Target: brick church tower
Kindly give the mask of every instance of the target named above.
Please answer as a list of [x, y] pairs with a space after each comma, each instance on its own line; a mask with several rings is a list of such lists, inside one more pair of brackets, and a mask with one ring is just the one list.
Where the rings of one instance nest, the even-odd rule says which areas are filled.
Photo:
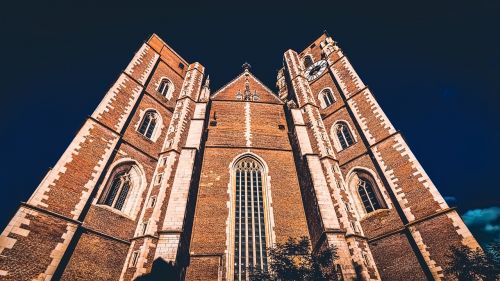
[[345, 280], [443, 280], [449, 246], [462, 244], [472, 247], [479, 246], [456, 211], [448, 206], [409, 148], [401, 134], [396, 130], [333, 39], [325, 33], [303, 51], [286, 50], [277, 78], [277, 91], [273, 92], [253, 75], [248, 64], [244, 65], [242, 73], [217, 91], [211, 94], [209, 78], [200, 62], [188, 63], [155, 34], [143, 45], [82, 127], [54, 167], [45, 177], [27, 202], [23, 202], [0, 236], [0, 280], [132, 280], [151, 271], [155, 260], [174, 261], [182, 267], [180, 275], [186, 280], [246, 280], [250, 267], [268, 268], [266, 248], [290, 238], [309, 237], [314, 251], [327, 245], [336, 246], [339, 257], [335, 264]]

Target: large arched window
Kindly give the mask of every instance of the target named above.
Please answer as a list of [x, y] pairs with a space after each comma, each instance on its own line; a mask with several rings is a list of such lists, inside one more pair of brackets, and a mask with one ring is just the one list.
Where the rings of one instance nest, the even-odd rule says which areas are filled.
[[304, 66], [306, 69], [314, 63], [312, 57], [310, 55], [306, 55], [303, 60]]
[[173, 84], [170, 80], [166, 78], [162, 78], [158, 86], [157, 91], [163, 96], [168, 99], [169, 99], [173, 96], [172, 95], [174, 88]]
[[350, 188], [353, 193], [357, 193], [357, 205], [361, 214], [363, 213], [367, 214], [375, 211], [375, 210], [387, 208], [381, 192], [377, 184], [372, 175], [368, 172], [360, 169], [356, 169], [348, 176]]
[[318, 97], [319, 100], [322, 108], [325, 108], [329, 106], [335, 102], [335, 100], [332, 92], [330, 89], [326, 88], [321, 91]]
[[252, 157], [244, 157], [236, 163], [234, 169], [235, 177], [235, 200], [234, 255], [234, 280], [247, 280], [250, 272], [255, 269], [267, 271], [266, 236], [266, 222], [264, 195], [264, 170], [262, 165]]
[[106, 194], [102, 203], [118, 210], [122, 209], [126, 198], [130, 189], [131, 180], [130, 177], [130, 166], [123, 166], [120, 170], [113, 175], [113, 178], [108, 187]]
[[100, 194], [97, 204], [109, 206], [111, 208], [119, 211], [127, 216], [134, 217], [137, 213], [140, 201], [140, 194], [144, 187], [144, 176], [141, 169], [132, 161], [124, 161], [113, 167]]
[[367, 213], [369, 213], [373, 211], [381, 208], [381, 205], [374, 191], [372, 183], [366, 179], [365, 179], [361, 177], [358, 180], [358, 193], [361, 199], [361, 201]]
[[145, 114], [139, 127], [138, 132], [150, 139], [152, 139], [154, 135], [155, 131], [155, 129], [159, 120], [159, 117], [157, 113], [153, 110], [147, 110]]
[[339, 147], [341, 149], [345, 149], [353, 144], [354, 144], [354, 140], [349, 128], [349, 127], [346, 122], [341, 121], [336, 124], [334, 128], [334, 132], [336, 137], [338, 141]]

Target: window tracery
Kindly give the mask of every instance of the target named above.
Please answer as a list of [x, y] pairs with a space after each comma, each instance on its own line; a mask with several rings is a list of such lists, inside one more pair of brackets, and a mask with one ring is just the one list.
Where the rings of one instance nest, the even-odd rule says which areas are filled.
[[172, 95], [174, 88], [173, 84], [170, 80], [166, 78], [162, 78], [158, 86], [157, 91], [163, 96], [168, 99], [169, 99], [173, 96]]
[[266, 235], [265, 218], [263, 191], [263, 179], [264, 171], [262, 165], [250, 157], [245, 157], [238, 162], [234, 168], [235, 178], [235, 201], [234, 256], [234, 280], [247, 280], [248, 274], [253, 270], [257, 269], [267, 271]]
[[154, 134], [157, 123], [159, 118], [157, 113], [152, 110], [150, 110], [145, 113], [141, 124], [138, 130], [139, 133], [150, 139], [152, 139]]

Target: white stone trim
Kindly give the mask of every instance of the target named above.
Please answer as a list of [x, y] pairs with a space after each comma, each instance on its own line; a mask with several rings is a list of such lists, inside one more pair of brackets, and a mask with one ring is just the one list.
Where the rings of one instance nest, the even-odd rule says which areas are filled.
[[36, 280], [43, 280], [47, 281], [52, 279], [56, 269], [60, 262], [72, 238], [75, 233], [78, 226], [68, 222], [66, 225], [66, 232], [63, 233], [61, 237], [63, 241], [57, 244], [55, 248], [51, 251], [50, 257], [52, 258], [51, 262], [45, 271], [45, 272], [40, 274]]
[[446, 202], [437, 189], [419, 162], [414, 155], [401, 135], [397, 134], [394, 138], [394, 141], [397, 143], [392, 147], [400, 153], [402, 157], [408, 156], [409, 160], [412, 165], [412, 169], [417, 170], [413, 174], [414, 176], [418, 176], [418, 181], [422, 183], [422, 184], [431, 194], [434, 200], [438, 203], [440, 208], [435, 211], [441, 211], [441, 210], [449, 208], [448, 204]]
[[185, 147], [190, 147], [198, 149], [200, 148], [204, 124], [204, 120], [191, 120], [191, 123], [189, 127], [188, 133], [188, 137], [186, 141]]
[[245, 102], [245, 134], [246, 145], [247, 147], [251, 147], [252, 143], [251, 140], [252, 136], [251, 129], [251, 115], [250, 104], [249, 102]]
[[128, 65], [124, 72], [132, 76], [133, 69], [137, 66], [141, 65], [144, 61], [144, 57], [149, 51], [153, 51], [153, 57], [148, 63], [144, 71], [137, 80], [143, 85], [144, 85], [152, 70], [155, 64], [159, 57], [159, 55], [154, 51], [145, 43], [141, 46], [141, 47], [136, 53], [131, 61]]
[[411, 234], [417, 245], [417, 246], [430, 270], [433, 277], [435, 281], [443, 280], [444, 277], [441, 266], [438, 266], [436, 262], [430, 258], [430, 254], [428, 250], [426, 249], [428, 248], [423, 241], [423, 239], [420, 233], [415, 226], [410, 226], [409, 229]]
[[116, 96], [124, 93], [120, 93], [120, 89], [127, 89], [126, 82], [133, 82], [134, 86], [130, 90], [132, 94], [131, 98], [128, 103], [124, 108], [124, 111], [119, 118], [117, 123], [113, 128], [119, 133], [125, 124], [127, 117], [130, 113], [134, 104], [135, 104], [142, 90], [142, 86], [138, 85], [132, 80], [124, 74], [121, 74], [117, 80], [109, 90], [94, 112], [93, 111], [92, 117], [97, 120], [101, 119], [102, 115], [112, 109], [111, 103], [116, 100]]
[[357, 89], [361, 89], [365, 86], [364, 84], [352, 66], [347, 58], [347, 57], [344, 56], [340, 59], [333, 65], [330, 68], [336, 80], [340, 86], [346, 98], [350, 97], [350, 96], [355, 93], [348, 92], [347, 88], [348, 88], [347, 84], [344, 83], [335, 67], [338, 64], [341, 68], [343, 64], [344, 65], [353, 77], [353, 82], [355, 85]]
[[456, 211], [452, 211], [447, 213], [447, 217], [451, 220], [454, 227], [458, 235], [462, 236], [462, 244], [472, 249], [476, 249], [476, 248], [480, 247], [478, 243], [473, 236]]
[[0, 256], [4, 249], [11, 249], [18, 240], [7, 236], [12, 233], [26, 237], [30, 232], [30, 230], [22, 228], [23, 225], [30, 225], [30, 220], [26, 218], [26, 214], [27, 215], [37, 216], [39, 214], [36, 211], [22, 207], [21, 206], [0, 235]]
[[194, 112], [193, 117], [193, 119], [205, 119], [206, 112], [206, 108], [207, 104], [205, 103], [196, 103]]
[[405, 198], [405, 194], [399, 184], [399, 180], [394, 174], [394, 170], [388, 168], [382, 156], [377, 147], [373, 147], [372, 150], [376, 160], [380, 166], [387, 180], [392, 191], [396, 197], [408, 221], [410, 222], [415, 220], [415, 217], [412, 212], [410, 207], [407, 205], [409, 201]]
[[320, 214], [324, 228], [329, 229], [339, 229], [340, 225], [337, 217], [333, 203], [329, 189], [327, 181], [324, 175], [321, 163], [318, 156], [314, 155], [307, 155], [306, 160], [308, 164], [309, 170], [311, 177], [312, 183], [316, 197]]
[[182, 231], [187, 202], [195, 158], [197, 151], [190, 149], [183, 149], [180, 155], [178, 165], [168, 203], [163, 226], [163, 230], [178, 231]]

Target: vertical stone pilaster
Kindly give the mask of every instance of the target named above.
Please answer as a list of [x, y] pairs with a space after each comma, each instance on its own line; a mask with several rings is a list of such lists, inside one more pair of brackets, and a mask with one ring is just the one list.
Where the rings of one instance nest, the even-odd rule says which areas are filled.
[[[153, 193], [156, 198], [156, 203], [151, 212], [146, 212], [143, 208], [138, 223], [135, 239], [140, 239], [130, 247], [128, 256], [121, 275], [120, 280], [131, 280], [147, 272], [146, 262], [150, 266], [152, 261], [147, 259], [149, 251], [154, 251], [153, 259], [160, 257], [171, 262], [176, 260], [179, 244], [182, 240], [183, 225], [194, 165], [199, 148], [203, 131], [206, 106], [209, 94], [208, 81], [205, 81], [205, 85], [202, 90], [202, 82], [205, 68], [199, 63], [194, 63], [189, 66], [171, 119], [153, 178], [162, 173], [162, 180], [159, 187], [151, 183], [148, 192], [148, 199]], [[127, 268], [133, 251], [140, 251], [140, 256], [133, 272]], [[148, 223], [146, 233], [140, 233], [141, 225], [144, 221]], [[147, 239], [141, 240], [142, 235], [156, 236], [158, 233], [158, 239]], [[197, 102], [198, 98], [204, 102]]]
[[344, 275], [347, 280], [356, 278], [353, 261], [360, 266], [363, 276], [370, 276], [368, 267], [373, 265], [373, 280], [378, 280], [379, 276], [374, 264], [369, 265], [358, 261], [361, 251], [356, 243], [347, 244], [346, 231], [352, 234], [356, 233], [352, 225], [357, 223], [353, 214], [348, 215], [344, 201], [348, 198], [343, 198], [338, 190], [341, 186], [345, 187], [329, 136], [321, 117], [319, 109], [316, 104], [307, 80], [303, 77], [303, 68], [296, 52], [290, 50], [285, 53], [284, 58], [292, 89], [300, 109], [292, 109], [292, 117], [295, 127], [295, 131], [301, 152], [312, 153], [303, 157], [309, 170], [316, 201], [325, 235], [324, 240], [330, 245], [334, 245], [338, 248], [340, 257], [339, 262], [342, 266]]

